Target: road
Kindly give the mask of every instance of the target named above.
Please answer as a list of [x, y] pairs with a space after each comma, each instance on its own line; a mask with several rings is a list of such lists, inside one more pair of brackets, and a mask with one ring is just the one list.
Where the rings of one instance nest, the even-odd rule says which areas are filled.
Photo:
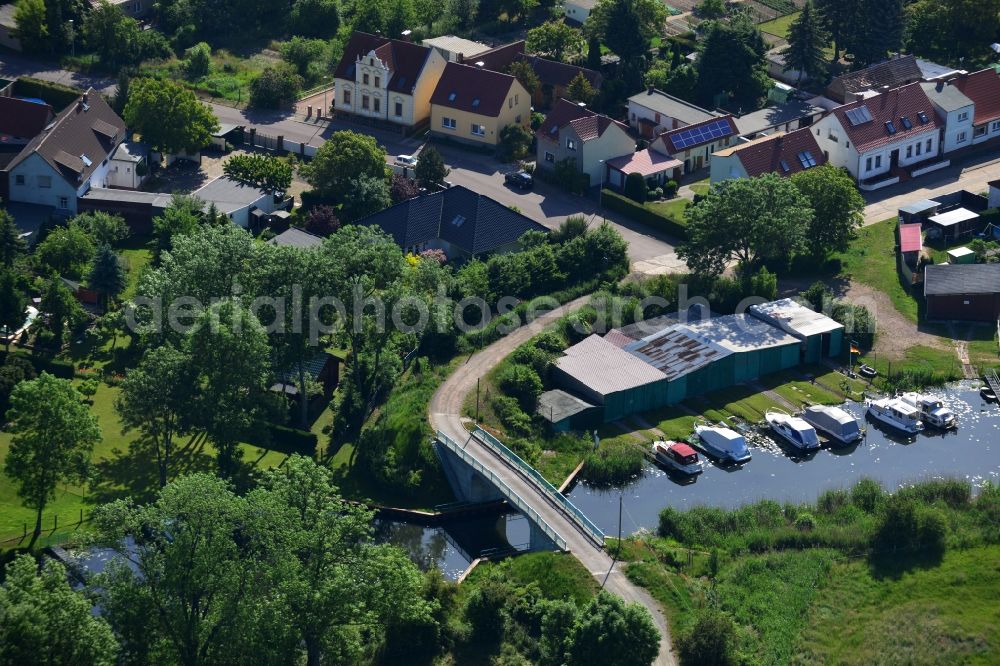
[[429, 406], [429, 418], [432, 428], [439, 430], [457, 442], [466, 444], [466, 449], [500, 478], [535, 510], [567, 543], [567, 549], [599, 582], [608, 577], [604, 588], [630, 602], [639, 603], [649, 611], [660, 634], [660, 650], [655, 665], [670, 666], [676, 663], [672, 648], [667, 620], [660, 605], [644, 590], [633, 584], [620, 570], [616, 564], [612, 571], [612, 559], [607, 552], [597, 547], [562, 511], [558, 510], [542, 492], [524, 476], [507, 465], [488, 448], [470, 436], [464, 425], [461, 413], [466, 396], [475, 388], [477, 379], [484, 376], [516, 348], [527, 341], [561, 316], [584, 305], [589, 300], [589, 296], [572, 301], [523, 326], [474, 355], [454, 372], [436, 391]]

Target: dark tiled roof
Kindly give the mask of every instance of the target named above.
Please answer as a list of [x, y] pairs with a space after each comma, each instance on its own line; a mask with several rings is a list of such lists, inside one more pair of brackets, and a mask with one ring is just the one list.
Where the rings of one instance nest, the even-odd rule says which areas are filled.
[[427, 58], [432, 49], [410, 42], [396, 40], [361, 32], [354, 32], [346, 46], [334, 74], [335, 78], [354, 80], [356, 61], [374, 50], [377, 57], [383, 61], [392, 73], [388, 85], [389, 90], [407, 94], [411, 93]]
[[926, 265], [924, 285], [924, 295], [951, 295], [1000, 294], [1000, 264], [948, 264], [936, 265]]
[[316, 247], [322, 244], [323, 239], [320, 237], [301, 229], [291, 227], [268, 241], [272, 245], [286, 246], [306, 249], [307, 248]]
[[548, 231], [545, 227], [490, 198], [476, 193], [462, 186], [454, 186], [444, 191], [421, 196], [401, 203], [357, 221], [361, 225], [377, 225], [391, 235], [400, 246], [407, 247], [438, 239], [442, 239], [472, 254], [486, 253], [516, 241], [527, 231]]
[[[35, 152], [76, 188], [87, 179], [124, 137], [125, 123], [111, 108], [103, 98], [91, 89], [85, 95], [87, 103], [81, 98], [61, 112], [49, 129], [36, 136], [7, 168], [11, 169]], [[112, 130], [117, 130], [115, 139], [108, 137]]]
[[530, 64], [542, 84], [565, 87], [581, 73], [595, 89], [599, 89], [603, 81], [602, 75], [596, 71], [531, 55], [526, 55], [522, 53], [516, 58]]
[[889, 60], [885, 62], [873, 65], [865, 69], [843, 75], [834, 79], [828, 87], [829, 93], [838, 101], [845, 101], [848, 94], [856, 94], [868, 90], [878, 90], [885, 87], [894, 88], [922, 80], [922, 73], [913, 54]]
[[[657, 139], [662, 140], [667, 149], [667, 154], [675, 154], [696, 147], [720, 141], [739, 134], [732, 115], [728, 115], [723, 117], [704, 121], [666, 132]], [[691, 130], [713, 125], [723, 121], [727, 131], [721, 136], [710, 136], [697, 142], [681, 145], [677, 139], [689, 135]]]
[[53, 108], [47, 104], [41, 104], [12, 97], [0, 97], [0, 134], [24, 140], [29, 140], [39, 134], [53, 118]]
[[954, 81], [954, 85], [960, 89], [965, 96], [971, 99], [975, 104], [974, 123], [978, 125], [1000, 118], [1000, 74], [992, 68], [988, 68], [962, 77]]
[[512, 76], [472, 66], [448, 62], [431, 98], [431, 104], [491, 117], [498, 116], [516, 79]]
[[[919, 134], [932, 131], [937, 133], [941, 125], [928, 97], [919, 83], [914, 83], [836, 108], [832, 111], [859, 152], [864, 152], [903, 139], [911, 138]], [[854, 125], [848, 117], [848, 113], [866, 106], [873, 120]], [[917, 115], [922, 111], [929, 122], [923, 124]], [[908, 118], [911, 126], [908, 130], [900, 119], [904, 117]], [[890, 133], [886, 125], [889, 121], [893, 123], [895, 133]]]
[[[735, 147], [735, 153], [749, 176], [754, 177], [771, 172], [787, 176], [803, 171], [805, 167], [799, 157], [800, 153], [809, 152], [815, 160], [817, 166], [824, 164], [826, 159], [809, 128], [804, 128], [785, 134], [780, 134], [755, 141], [749, 144]], [[788, 169], [783, 168], [786, 164]]]
[[624, 124], [590, 110], [583, 106], [565, 99], [560, 99], [536, 132], [537, 136], [546, 140], [558, 142], [559, 130], [567, 125], [571, 125], [582, 142], [601, 136], [611, 125], [616, 125], [624, 131], [628, 132], [628, 127]]
[[499, 46], [490, 50], [466, 58], [464, 63], [474, 65], [479, 62], [482, 62], [484, 68], [494, 71], [506, 71], [507, 69], [519, 55], [523, 55], [525, 46], [525, 41], [521, 40], [505, 45]]

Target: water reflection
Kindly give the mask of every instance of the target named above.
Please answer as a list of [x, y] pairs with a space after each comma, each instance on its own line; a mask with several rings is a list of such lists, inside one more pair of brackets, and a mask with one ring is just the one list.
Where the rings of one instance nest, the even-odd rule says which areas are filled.
[[[641, 477], [621, 487], [593, 487], [580, 483], [568, 494], [574, 504], [609, 534], [618, 529], [618, 495], [624, 495], [622, 532], [633, 532], [641, 528], [655, 529], [659, 510], [666, 506], [685, 508], [700, 505], [732, 507], [766, 498], [778, 501], [804, 502], [813, 500], [825, 489], [851, 486], [862, 476], [874, 477], [890, 488], [924, 478], [953, 477], [967, 479], [976, 486], [987, 480], [1000, 483], [1000, 408], [983, 400], [974, 386], [960, 385], [936, 393], [958, 415], [958, 430], [940, 431], [930, 427], [914, 437], [908, 437], [868, 420], [866, 439], [849, 445], [824, 448], [806, 453], [782, 446], [770, 437], [748, 437], [754, 458], [742, 467], [721, 467], [708, 461], [703, 474], [691, 479], [673, 476], [656, 466], [649, 464]], [[863, 417], [864, 405], [849, 403], [843, 407], [855, 416]]]

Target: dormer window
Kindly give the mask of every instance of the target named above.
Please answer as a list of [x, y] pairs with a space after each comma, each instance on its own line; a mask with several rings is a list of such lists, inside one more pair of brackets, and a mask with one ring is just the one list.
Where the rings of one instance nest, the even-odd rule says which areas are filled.
[[887, 131], [890, 135], [894, 135], [897, 131], [893, 121], [885, 121], [885, 126]]
[[907, 116], [900, 117], [900, 121], [904, 129], [908, 130], [912, 128], [912, 123]]
[[480, 99], [478, 98], [474, 98], [471, 105], [473, 109], [477, 109], [479, 107], [480, 103]]
[[456, 92], [453, 91], [449, 93], [448, 97], [448, 101], [450, 102], [454, 102], [457, 96]]

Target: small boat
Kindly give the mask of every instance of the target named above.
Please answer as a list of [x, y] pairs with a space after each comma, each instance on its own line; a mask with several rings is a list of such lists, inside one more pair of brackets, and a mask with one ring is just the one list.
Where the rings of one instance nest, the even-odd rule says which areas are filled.
[[684, 443], [657, 441], [652, 446], [654, 456], [657, 462], [670, 469], [682, 474], [693, 476], [703, 472], [703, 463], [700, 459], [697, 452], [690, 446]]
[[908, 434], [915, 434], [923, 429], [923, 424], [920, 419], [918, 410], [897, 398], [884, 398], [880, 399], [865, 399], [867, 413], [875, 419], [885, 424]]
[[795, 447], [802, 450], [819, 449], [820, 443], [816, 429], [800, 417], [792, 416], [779, 410], [768, 410], [765, 415], [765, 419], [773, 431]]
[[803, 412], [802, 417], [805, 421], [829, 437], [843, 444], [850, 444], [862, 438], [863, 435], [859, 420], [843, 409], [833, 406], [815, 405], [806, 408]]
[[721, 423], [715, 426], [700, 424], [695, 426], [695, 431], [703, 448], [706, 452], [724, 462], [738, 464], [750, 461], [752, 457], [747, 446], [745, 437]]
[[925, 423], [940, 429], [949, 429], [957, 426], [956, 414], [950, 409], [939, 399], [913, 392], [902, 393], [899, 397], [902, 401], [918, 410], [921, 420]]
[[858, 373], [862, 376], [866, 378], [871, 379], [877, 376], [877, 371], [873, 367], [866, 364], [862, 364], [859, 368]]
[[980, 390], [980, 394], [983, 399], [989, 402], [997, 402], [997, 397], [994, 391], [988, 386], [983, 386]]

